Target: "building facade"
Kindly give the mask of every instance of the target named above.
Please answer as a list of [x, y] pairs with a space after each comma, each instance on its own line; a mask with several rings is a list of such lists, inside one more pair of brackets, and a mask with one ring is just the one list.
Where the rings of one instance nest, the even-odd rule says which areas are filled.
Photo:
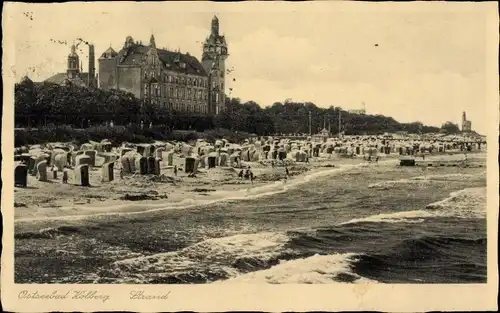
[[72, 45], [70, 53], [67, 58], [67, 68], [66, 72], [62, 73], [58, 73], [49, 78], [44, 81], [45, 82], [53, 83], [61, 85], [66, 85], [70, 83], [81, 86], [85, 86], [89, 87], [96, 88], [98, 83], [95, 67], [95, 62], [94, 45], [88, 45], [89, 51], [89, 55], [88, 72], [83, 72], [83, 63], [80, 63], [79, 56], [76, 52], [76, 46]]
[[131, 37], [127, 37], [122, 48], [117, 52], [111, 47], [104, 52], [99, 59], [99, 88], [106, 89], [117, 89], [130, 92], [146, 102], [160, 106], [171, 111], [195, 114], [217, 114], [225, 109], [225, 61], [227, 57], [227, 46], [224, 36], [219, 35], [219, 19], [215, 16], [212, 20], [211, 32], [205, 41], [203, 46], [202, 63], [188, 53], [184, 54], [177, 51], [170, 51], [158, 48], [153, 34], [148, 45], [144, 45]]
[[471, 121], [467, 120], [466, 116], [466, 112], [464, 110], [462, 117], [462, 132], [472, 132]]

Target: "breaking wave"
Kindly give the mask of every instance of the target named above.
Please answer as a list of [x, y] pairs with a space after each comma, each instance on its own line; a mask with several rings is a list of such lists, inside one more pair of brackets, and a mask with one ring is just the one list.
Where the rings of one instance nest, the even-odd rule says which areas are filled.
[[280, 284], [320, 284], [343, 283], [376, 283], [376, 281], [362, 277], [352, 271], [353, 264], [357, 262], [359, 256], [351, 253], [344, 254], [322, 255], [317, 254], [306, 258], [284, 261], [280, 261], [280, 263], [268, 269], [245, 274], [223, 281], [219, 281], [215, 283], [257, 283]]

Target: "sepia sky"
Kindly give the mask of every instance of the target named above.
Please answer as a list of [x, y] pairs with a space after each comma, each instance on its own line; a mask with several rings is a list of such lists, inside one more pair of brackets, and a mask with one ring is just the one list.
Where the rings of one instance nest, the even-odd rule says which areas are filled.
[[[79, 37], [95, 44], [96, 60], [110, 45], [117, 51], [122, 47], [127, 35], [148, 44], [151, 33], [155, 35], [157, 46], [180, 50], [201, 58], [201, 44], [209, 33], [211, 17], [215, 14], [219, 16], [221, 32], [226, 36], [230, 54], [226, 67], [235, 69], [227, 78], [227, 88], [234, 88], [230, 96], [255, 101], [263, 107], [289, 98], [295, 101], [310, 101], [321, 107], [338, 106], [347, 109], [361, 108], [364, 101], [368, 113], [389, 115], [402, 122], [421, 121], [427, 124], [439, 126], [446, 121], [460, 122], [462, 111], [466, 111], [474, 130], [486, 133], [486, 82], [487, 78], [486, 11], [481, 5], [470, 6], [466, 3], [451, 7], [431, 3], [420, 10], [408, 3], [350, 3], [328, 2], [286, 3], [227, 3], [223, 4], [191, 2], [187, 3], [135, 3], [77, 4], [12, 5], [4, 18], [16, 23], [14, 28], [16, 58], [15, 65], [11, 70], [19, 81], [26, 74], [36, 81], [41, 81], [58, 72], [64, 72], [70, 46]], [[84, 45], [79, 45], [83, 69], [87, 71], [88, 50]], [[57, 42], [66, 41], [67, 45]]]

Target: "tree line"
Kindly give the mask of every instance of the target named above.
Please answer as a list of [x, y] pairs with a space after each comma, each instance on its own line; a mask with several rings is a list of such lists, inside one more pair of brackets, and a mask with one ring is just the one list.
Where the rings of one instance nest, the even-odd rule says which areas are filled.
[[[391, 117], [380, 115], [362, 115], [350, 113], [338, 107], [321, 108], [310, 102], [277, 102], [264, 108], [253, 101], [243, 102], [237, 98], [226, 98], [226, 111], [214, 116], [189, 114], [171, 111], [163, 107], [142, 101], [131, 93], [119, 90], [104, 90], [77, 86], [70, 84], [65, 86], [49, 83], [34, 83], [27, 77], [15, 86], [15, 127], [40, 127], [48, 125], [66, 125], [76, 128], [87, 128], [91, 126], [109, 124], [112, 120], [114, 125], [135, 126], [142, 124], [147, 127], [151, 124], [157, 127], [161, 125], [166, 131], [177, 130], [190, 130], [203, 131], [216, 128], [222, 128], [237, 132], [253, 133], [257, 135], [288, 134], [314, 134], [325, 128], [334, 134], [341, 131], [348, 135], [379, 134], [390, 132], [405, 131], [409, 133], [421, 133], [438, 132], [440, 128], [424, 125], [420, 122], [408, 123], [399, 123]], [[450, 125], [446, 124], [447, 130], [451, 130]]]

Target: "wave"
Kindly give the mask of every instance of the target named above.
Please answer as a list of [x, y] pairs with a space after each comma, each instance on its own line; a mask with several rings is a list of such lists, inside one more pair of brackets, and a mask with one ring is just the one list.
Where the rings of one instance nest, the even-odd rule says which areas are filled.
[[166, 282], [171, 283], [199, 283], [237, 276], [243, 272], [269, 267], [286, 255], [285, 245], [290, 238], [284, 234], [278, 233], [266, 232], [254, 234], [241, 234], [217, 238], [207, 239], [177, 251], [125, 259], [114, 262], [108, 274], [114, 276], [119, 282], [150, 283]]
[[472, 239], [434, 236], [425, 236], [418, 238], [413, 238], [404, 240], [395, 245], [385, 248], [386, 254], [382, 251], [375, 254], [361, 255], [354, 265], [354, 273], [382, 281], [394, 282], [396, 277], [399, 282], [413, 281], [417, 282], [436, 281], [448, 282], [461, 281], [472, 281], [477, 282], [486, 280], [486, 237]]
[[426, 218], [437, 217], [473, 218], [482, 219], [486, 218], [487, 211], [486, 208], [486, 196], [487, 192], [486, 187], [479, 187], [475, 188], [468, 188], [450, 193], [450, 196], [442, 200], [427, 205], [424, 210], [417, 210], [378, 214], [360, 218], [355, 218], [345, 222], [338, 224], [338, 226], [343, 225], [363, 223], [420, 223], [424, 222]]
[[379, 182], [371, 184], [367, 187], [372, 188], [379, 188], [388, 189], [397, 185], [404, 184], [419, 184], [437, 182], [463, 181], [474, 179], [484, 179], [485, 172], [474, 174], [469, 174], [457, 173], [434, 175], [429, 175], [419, 176], [411, 178], [407, 178], [396, 180], [392, 180]]
[[487, 191], [486, 187], [479, 187], [475, 188], [468, 188], [451, 193], [449, 197], [437, 202], [427, 205], [425, 209], [431, 211], [433, 215], [446, 217], [450, 216], [462, 218], [486, 218], [487, 210]]
[[351, 253], [344, 254], [322, 255], [317, 254], [306, 258], [284, 261], [280, 261], [280, 263], [268, 269], [247, 273], [227, 280], [214, 282], [217, 283], [247, 283], [290, 284], [320, 284], [343, 283], [376, 283], [376, 281], [362, 277], [351, 270], [352, 264], [356, 262], [359, 255]]
[[[320, 177], [342, 173], [351, 169], [366, 166], [364, 163], [353, 165], [344, 165], [337, 168], [319, 171], [311, 173], [286, 181], [279, 181], [264, 185], [237, 191], [217, 191], [212, 194], [218, 198], [209, 200], [205, 200], [185, 199], [177, 203], [159, 202], [154, 204], [134, 203], [119, 204], [108, 206], [106, 209], [114, 212], [108, 212], [74, 215], [34, 217], [16, 219], [14, 223], [27, 222], [62, 220], [77, 220], [100, 217], [112, 216], [135, 215], [175, 209], [185, 209], [200, 206], [206, 206], [226, 201], [232, 201], [247, 200], [264, 197], [285, 192]], [[102, 207], [81, 206], [84, 210], [89, 211], [102, 209]], [[128, 211], [135, 208], [141, 211]], [[62, 207], [60, 210], [71, 209]], [[391, 160], [385, 162], [393, 161]]]
[[92, 227], [86, 227], [64, 226], [58, 227], [52, 227], [41, 229], [36, 232], [24, 232], [15, 234], [15, 239], [48, 239], [55, 238], [59, 236], [66, 236], [75, 234], [83, 232], [83, 231], [92, 229]]
[[366, 217], [362, 218], [357, 218], [338, 224], [339, 226], [342, 225], [354, 224], [367, 222], [382, 223], [419, 223], [423, 222], [425, 218], [431, 217], [435, 216], [430, 212], [422, 210], [415, 210], [413, 211], [407, 211], [392, 213], [379, 214]]

